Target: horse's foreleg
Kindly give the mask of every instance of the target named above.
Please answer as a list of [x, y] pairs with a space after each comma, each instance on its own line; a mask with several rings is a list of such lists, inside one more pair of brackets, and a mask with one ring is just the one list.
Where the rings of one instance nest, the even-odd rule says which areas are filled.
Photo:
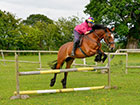
[[[64, 75], [64, 77], [61, 81], [61, 82], [63, 86], [63, 88], [66, 88], [66, 85], [68, 72], [65, 72]], [[72, 58], [67, 61], [66, 62], [66, 68], [70, 68], [71, 65], [74, 59]]]
[[97, 54], [99, 55], [96, 56], [94, 61], [99, 62], [101, 62], [102, 58], [101, 60], [103, 54], [99, 48], [97, 51]]
[[103, 64], [105, 60], [106, 60], [107, 56], [104, 52], [103, 55], [104, 56], [102, 60]]
[[101, 53], [102, 51], [103, 59], [100, 60], [104, 63], [105, 59], [106, 61], [107, 55], [101, 50], [100, 49]]

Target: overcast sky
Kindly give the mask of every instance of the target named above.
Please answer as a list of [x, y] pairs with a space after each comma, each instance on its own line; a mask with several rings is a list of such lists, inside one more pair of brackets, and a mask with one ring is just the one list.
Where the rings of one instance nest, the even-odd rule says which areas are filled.
[[79, 17], [83, 17], [87, 18], [88, 16], [83, 13], [83, 10], [85, 10], [85, 6], [89, 3], [90, 0], [0, 0], [0, 9], [4, 11], [4, 10], [12, 13], [19, 18], [21, 18], [25, 19], [31, 14], [43, 14], [50, 18], [51, 19], [56, 20], [61, 17], [68, 17], [74, 15]]

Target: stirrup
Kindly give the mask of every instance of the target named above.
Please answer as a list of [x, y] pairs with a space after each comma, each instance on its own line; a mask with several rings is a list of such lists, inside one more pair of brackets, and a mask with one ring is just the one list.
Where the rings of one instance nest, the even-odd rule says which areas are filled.
[[75, 54], [72, 50], [71, 56], [75, 56]]

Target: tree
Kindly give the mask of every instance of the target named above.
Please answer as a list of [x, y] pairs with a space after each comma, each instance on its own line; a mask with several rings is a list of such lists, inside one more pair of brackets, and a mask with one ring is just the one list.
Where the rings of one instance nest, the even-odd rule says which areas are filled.
[[16, 37], [15, 43], [17, 47], [17, 49], [22, 50], [38, 50], [43, 49], [40, 45], [39, 47], [40, 41], [39, 42], [40, 38], [41, 36], [42, 38], [42, 33], [39, 29], [28, 26], [30, 25], [25, 25], [21, 24], [20, 29], [19, 29], [21, 34], [19, 35], [21, 36]]
[[82, 22], [82, 19], [77, 18], [79, 17], [73, 16], [72, 17], [64, 18], [59, 18], [57, 22], [56, 23], [57, 28], [58, 27], [63, 38], [62, 39], [62, 43], [60, 44], [63, 44], [67, 42], [73, 41], [73, 37], [74, 37], [73, 33], [74, 27]]
[[6, 50], [11, 49], [16, 49], [16, 43], [15, 45], [16, 36], [17, 38], [20, 34], [19, 30], [20, 26], [20, 19], [15, 19], [15, 16], [12, 14], [8, 12], [5, 12], [4, 10], [4, 12], [0, 10], [0, 49], [8, 49]]
[[140, 43], [139, 41], [140, 37], [140, 0], [91, 0], [89, 4], [87, 5], [86, 6], [86, 10], [84, 12], [91, 15], [93, 17], [94, 17], [96, 22], [102, 23], [108, 25], [115, 26], [116, 28], [116, 32], [119, 36], [119, 41], [123, 41], [123, 43], [127, 45], [125, 46], [128, 48], [138, 48], [138, 43]]
[[60, 43], [62, 39], [58, 28], [55, 24], [47, 24], [44, 22], [37, 22], [34, 26], [34, 28], [39, 30], [42, 34], [41, 35], [37, 37], [39, 46], [41, 47], [42, 45], [42, 48], [49, 50], [55, 50], [53, 49], [57, 50], [56, 49], [58, 50]]
[[53, 20], [49, 19], [47, 16], [39, 14], [33, 14], [29, 16], [29, 18], [28, 16], [26, 20], [23, 20], [23, 23], [27, 25], [32, 25], [33, 26], [36, 22], [40, 21], [38, 22], [44, 22], [48, 24], [52, 24], [53, 22]]

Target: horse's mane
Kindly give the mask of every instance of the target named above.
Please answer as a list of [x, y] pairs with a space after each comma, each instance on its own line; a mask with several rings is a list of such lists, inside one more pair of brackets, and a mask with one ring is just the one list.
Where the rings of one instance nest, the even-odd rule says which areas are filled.
[[92, 29], [93, 31], [97, 29], [101, 29], [106, 30], [107, 27], [103, 26], [105, 25], [98, 24], [94, 24], [96, 25], [93, 25]]
[[107, 32], [107, 29], [110, 29], [108, 30], [112, 32], [113, 31], [109, 28], [101, 24], [95, 24], [92, 28], [93, 31], [100, 29], [106, 30], [104, 31]]

